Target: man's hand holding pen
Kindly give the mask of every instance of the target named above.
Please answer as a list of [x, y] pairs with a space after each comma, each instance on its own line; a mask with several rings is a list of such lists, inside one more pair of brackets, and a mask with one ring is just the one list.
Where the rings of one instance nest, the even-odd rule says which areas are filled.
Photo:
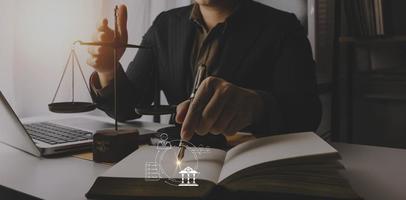
[[177, 123], [182, 124], [181, 138], [185, 140], [190, 140], [195, 133], [199, 135], [205, 135], [209, 133], [216, 134], [232, 135], [252, 124], [260, 118], [263, 111], [264, 103], [261, 96], [254, 91], [236, 86], [220, 78], [212, 77], [207, 77], [200, 85], [194, 97], [193, 101], [188, 100], [183, 102], [177, 106], [177, 114], [176, 119]]

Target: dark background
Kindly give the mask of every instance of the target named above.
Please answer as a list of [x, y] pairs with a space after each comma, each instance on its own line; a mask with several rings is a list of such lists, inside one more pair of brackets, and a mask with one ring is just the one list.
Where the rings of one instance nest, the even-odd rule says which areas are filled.
[[355, 20], [347, 16], [342, 4], [343, 0], [339, 1], [335, 0], [335, 33], [334, 62], [332, 69], [333, 78], [332, 85], [333, 98], [332, 111], [332, 140], [354, 143], [402, 148], [406, 148], [406, 11], [406, 1], [392, 0], [382, 0], [389, 5], [384, 17], [388, 26], [388, 33], [382, 36], [375, 37], [365, 36], [354, 36], [351, 32], [347, 22]]

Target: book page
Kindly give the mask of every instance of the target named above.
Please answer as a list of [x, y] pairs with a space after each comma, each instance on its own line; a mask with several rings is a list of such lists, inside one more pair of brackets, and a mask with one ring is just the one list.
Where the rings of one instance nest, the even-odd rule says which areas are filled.
[[339, 155], [336, 150], [314, 133], [308, 132], [306, 133], [300, 133], [280, 135], [272, 136], [251, 140], [236, 146], [228, 151], [224, 163], [219, 179], [218, 183], [220, 182], [229, 176], [243, 169], [263, 163], [287, 159], [299, 158], [302, 157], [335, 154]]
[[[199, 180], [206, 180], [215, 183], [217, 183], [226, 153], [227, 152], [221, 150], [208, 148], [188, 147], [182, 162], [179, 166], [176, 164], [179, 147], [172, 147], [169, 149], [160, 149], [155, 146], [142, 146], [137, 150], [131, 154], [108, 170], [101, 176], [106, 177], [135, 178], [149, 179], [152, 178], [168, 179], [181, 178], [179, 171], [188, 166], [199, 172], [195, 178]], [[150, 175], [153, 177], [148, 177]]]

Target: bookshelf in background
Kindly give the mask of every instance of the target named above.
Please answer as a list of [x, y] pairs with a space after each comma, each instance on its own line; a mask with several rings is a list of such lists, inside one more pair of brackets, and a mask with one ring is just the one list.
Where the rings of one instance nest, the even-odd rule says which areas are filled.
[[336, 81], [335, 96], [338, 100], [335, 105], [337, 113], [335, 119], [339, 119], [335, 128], [336, 140], [355, 143], [406, 148], [406, 18], [406, 1], [398, 0], [342, 0], [337, 2], [341, 10], [336, 16], [336, 20], [341, 22], [340, 30], [336, 33], [337, 59], [336, 68], [334, 76]]
[[348, 26], [351, 35], [358, 36], [381, 36], [390, 34], [393, 30], [392, 21], [392, 17], [390, 8], [391, 6], [391, 1], [379, 0], [344, 0], [344, 8], [347, 19], [352, 19], [347, 21]]
[[342, 7], [343, 11], [347, 18], [347, 34], [352, 36], [361, 37], [375, 37], [379, 36], [386, 37], [400, 35], [406, 35], [406, 22], [405, 17], [406, 1], [402, 0], [341, 0], [343, 4]]

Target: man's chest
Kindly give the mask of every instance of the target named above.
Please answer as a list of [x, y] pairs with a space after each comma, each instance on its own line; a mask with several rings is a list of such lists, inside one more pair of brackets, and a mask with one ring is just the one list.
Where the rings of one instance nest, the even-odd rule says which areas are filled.
[[[207, 75], [216, 76], [243, 87], [254, 88], [259, 86], [272, 77], [272, 68], [277, 59], [279, 44], [277, 37], [272, 37], [272, 34], [267, 37], [263, 37], [264, 34], [258, 31], [252, 31], [236, 32], [216, 38], [215, 42], [211, 44], [203, 39], [196, 44], [196, 35], [192, 30], [187, 34], [173, 35], [167, 38], [159, 39], [161, 43], [157, 57], [158, 66], [160, 77], [160, 84], [163, 90], [169, 93], [182, 93], [182, 96], [187, 97], [191, 90], [196, 65], [207, 63], [210, 65]], [[215, 50], [211, 49], [214, 43]]]

